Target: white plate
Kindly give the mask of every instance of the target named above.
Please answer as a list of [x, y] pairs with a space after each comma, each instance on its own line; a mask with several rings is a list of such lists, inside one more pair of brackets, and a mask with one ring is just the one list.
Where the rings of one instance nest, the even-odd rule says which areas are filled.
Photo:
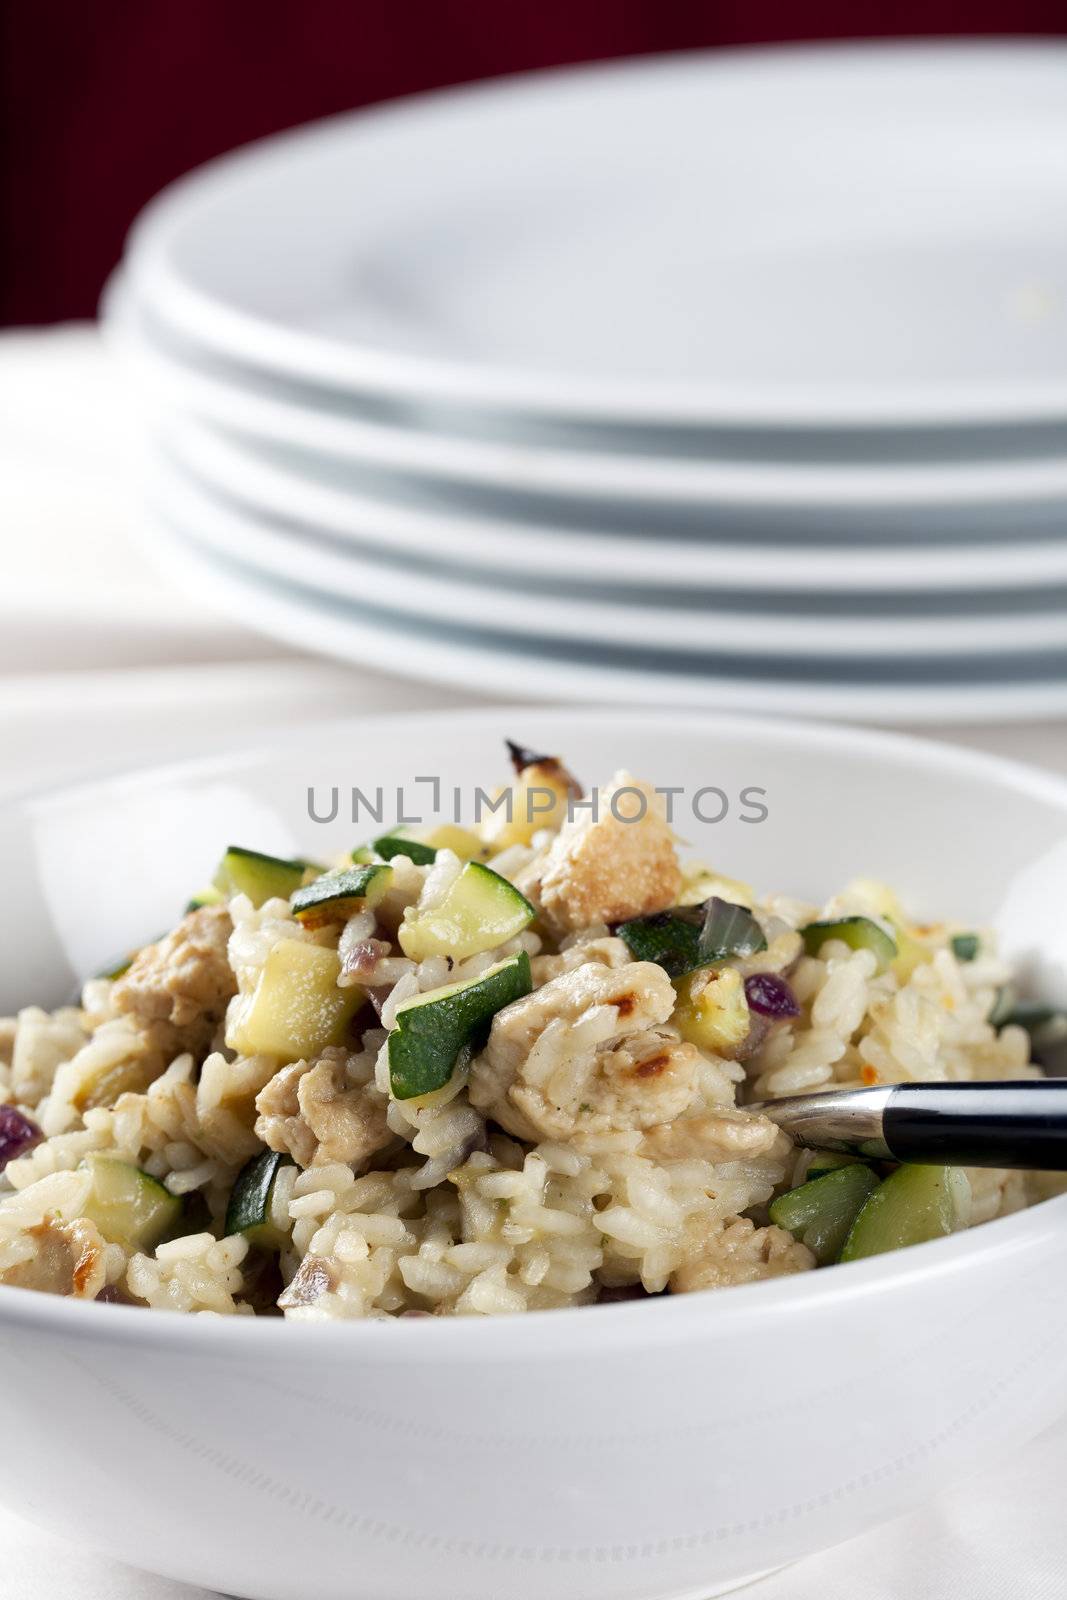
[[650, 651], [671, 654], [681, 651], [792, 659], [980, 656], [1067, 649], [1067, 608], [1003, 615], [872, 616], [855, 609], [851, 615], [802, 615], [802, 600], [792, 612], [717, 609], [711, 596], [695, 607], [646, 605], [635, 599], [627, 603], [569, 593], [566, 560], [542, 570], [538, 583], [493, 583], [491, 574], [450, 572], [384, 556], [368, 559], [316, 536], [316, 529], [264, 514], [255, 518], [218, 499], [157, 457], [149, 472], [149, 502], [167, 525], [240, 564], [362, 608], [369, 604], [410, 619], [444, 620], [456, 628], [516, 636], [528, 649], [549, 638], [581, 650], [590, 645], [628, 646], [635, 664]]
[[804, 681], [803, 668], [790, 673], [787, 664], [755, 674], [741, 666], [686, 673], [649, 663], [635, 669], [629, 649], [573, 651], [545, 642], [536, 650], [507, 647], [426, 619], [404, 618], [377, 607], [337, 601], [310, 588], [270, 578], [179, 535], [156, 521], [147, 526], [151, 549], [168, 576], [197, 600], [205, 595], [246, 624], [296, 646], [425, 681], [529, 699], [722, 708], [758, 713], [888, 722], [940, 722], [1055, 717], [1067, 710], [1067, 663], [1061, 661], [1044, 671], [1036, 657], [1027, 677], [1012, 676], [1008, 662], [998, 674], [995, 661], [961, 682], [945, 682], [934, 675], [921, 682], [906, 682], [909, 663], [900, 663], [897, 679], [890, 673], [871, 680], [863, 664], [838, 663], [824, 681]]
[[379, 552], [478, 567], [503, 579], [543, 575], [547, 565], [558, 564], [574, 583], [619, 590], [638, 585], [644, 592], [706, 591], [709, 598], [739, 591], [757, 605], [760, 594], [798, 592], [812, 596], [851, 593], [906, 600], [919, 594], [962, 596], [965, 592], [1040, 589], [1067, 583], [1067, 505], [1063, 514], [1064, 538], [1022, 541], [1012, 520], [1005, 521], [1000, 543], [961, 540], [939, 548], [909, 542], [886, 548], [768, 543], [764, 540], [713, 537], [670, 538], [652, 513], [623, 532], [621, 514], [594, 531], [580, 525], [450, 508], [447, 497], [425, 485], [398, 480], [386, 486], [353, 470], [272, 444], [255, 444], [168, 414], [157, 430], [167, 449], [192, 475], [256, 511], [311, 524], [371, 555]]
[[630, 506], [639, 501], [663, 515], [757, 513], [783, 530], [810, 534], [821, 516], [906, 518], [925, 513], [1033, 513], [1035, 508], [1054, 515], [1067, 508], [1067, 454], [1002, 460], [981, 458], [957, 463], [836, 465], [822, 462], [702, 460], [541, 447], [527, 443], [439, 433], [362, 414], [342, 397], [245, 372], [206, 356], [202, 348], [167, 333], [120, 284], [106, 302], [107, 322], [116, 344], [151, 402], [166, 411], [179, 410], [249, 438], [312, 451], [324, 459], [499, 493]]
[[939, 424], [1067, 414], [1067, 277], [1062, 220], [1067, 199], [1067, 54], [1059, 45], [889, 45], [685, 56], [531, 76], [337, 119], [248, 148], [171, 187], [135, 225], [128, 256], [139, 293], [189, 335], [252, 366], [357, 391], [598, 418], [785, 426]]

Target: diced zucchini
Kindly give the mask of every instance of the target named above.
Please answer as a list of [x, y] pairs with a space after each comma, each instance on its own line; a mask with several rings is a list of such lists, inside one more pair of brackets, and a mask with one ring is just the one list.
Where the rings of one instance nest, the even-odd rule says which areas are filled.
[[291, 903], [294, 915], [305, 927], [314, 928], [331, 921], [344, 921], [359, 911], [371, 908], [379, 902], [391, 885], [394, 874], [389, 866], [381, 863], [371, 863], [324, 874], [292, 894]]
[[225, 1226], [226, 1235], [244, 1234], [254, 1246], [269, 1250], [280, 1250], [288, 1241], [270, 1220], [275, 1186], [281, 1167], [292, 1164], [287, 1156], [271, 1150], [266, 1150], [249, 1160], [239, 1173], [232, 1189], [226, 1213]]
[[747, 908], [713, 897], [700, 907], [681, 908], [629, 920], [618, 925], [616, 931], [636, 960], [650, 961], [662, 966], [669, 976], [677, 980], [697, 968], [766, 949], [766, 941], [759, 924]]
[[138, 952], [134, 951], [114, 958], [102, 968], [93, 974], [96, 979], [116, 980], [129, 970]]
[[805, 1181], [812, 1181], [844, 1167], [863, 1163], [860, 1157], [838, 1152], [818, 1151], [813, 1154], [805, 1175]]
[[232, 1011], [226, 1044], [242, 1055], [267, 1054], [285, 1062], [311, 1057], [327, 1047], [343, 1043], [351, 1019], [367, 997], [360, 987], [337, 988], [340, 961], [336, 951], [294, 939], [282, 939], [270, 950], [253, 991]]
[[652, 962], [662, 967], [671, 978], [678, 979], [702, 965], [700, 950], [700, 934], [703, 923], [702, 908], [696, 907], [691, 915], [682, 915], [677, 912], [662, 912], [629, 920], [618, 925], [616, 932], [626, 945], [635, 960]]
[[960, 963], [968, 963], [973, 961], [977, 958], [980, 948], [980, 937], [972, 932], [954, 935], [951, 940], [951, 948], [954, 956]]
[[676, 982], [678, 997], [671, 1019], [683, 1039], [710, 1053], [731, 1056], [747, 1039], [751, 1030], [751, 1017], [741, 973], [734, 967], [712, 967], [698, 970]]
[[216, 873], [213, 886], [227, 899], [237, 894], [245, 894], [257, 908], [272, 898], [288, 899], [305, 881], [308, 874], [322, 872], [322, 868], [301, 860], [280, 858], [236, 846], [229, 846]]
[[864, 916], [849, 916], [840, 918], [814, 922], [800, 930], [807, 954], [817, 955], [825, 942], [840, 941], [853, 950], [867, 949], [875, 953], [879, 972], [885, 972], [898, 954], [897, 942], [879, 924]]
[[683, 883], [678, 898], [678, 905], [683, 908], [703, 905], [713, 897], [751, 909], [755, 901], [755, 890], [748, 884], [717, 873], [700, 863], [683, 864]]
[[220, 889], [213, 885], [202, 889], [192, 896], [185, 906], [185, 912], [187, 913], [210, 906], [222, 903], [225, 897]]
[[438, 955], [460, 960], [492, 949], [521, 932], [535, 916], [535, 908], [509, 881], [483, 863], [471, 861], [466, 864], [438, 904], [423, 912], [416, 907], [408, 908], [398, 931], [398, 941], [405, 955], [416, 962]]
[[959, 1228], [968, 1195], [967, 1179], [961, 1169], [943, 1166], [902, 1165], [876, 1188], [857, 1215], [838, 1258], [844, 1263], [949, 1235]]
[[879, 1187], [878, 1179], [865, 1164], [849, 1164], [823, 1174], [777, 1197], [769, 1208], [770, 1221], [790, 1232], [811, 1249], [819, 1265], [827, 1265], [837, 1260], [860, 1211]]
[[487, 852], [487, 847], [479, 834], [458, 825], [445, 823], [434, 827], [427, 831], [423, 842], [436, 850], [448, 849], [463, 861], [483, 858]]
[[531, 992], [532, 984], [529, 956], [523, 951], [495, 964], [474, 980], [449, 985], [401, 1004], [397, 1009], [394, 1028], [389, 1037], [390, 1084], [394, 1098], [406, 1100], [434, 1093], [448, 1083], [460, 1059], [468, 1056], [483, 1043], [495, 1013]]
[[132, 1164], [112, 1156], [96, 1154], [88, 1157], [85, 1164], [92, 1171], [92, 1188], [83, 1213], [109, 1242], [120, 1244], [128, 1251], [150, 1251], [176, 1223], [182, 1213], [182, 1200], [172, 1194], [155, 1178]]
[[[398, 828], [375, 839], [370, 849], [382, 860], [388, 861], [397, 855], [404, 855], [416, 865], [429, 865], [436, 859], [437, 848], [410, 836], [405, 828]], [[354, 851], [353, 859], [357, 858]]]

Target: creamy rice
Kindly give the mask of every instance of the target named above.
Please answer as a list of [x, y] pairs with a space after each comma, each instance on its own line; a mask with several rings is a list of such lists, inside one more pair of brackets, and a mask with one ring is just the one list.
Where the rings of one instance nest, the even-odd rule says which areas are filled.
[[[822, 1088], [894, 1082], [1018, 1078], [1036, 1074], [1027, 1032], [988, 1020], [1010, 974], [984, 934], [965, 960], [951, 924], [916, 928], [882, 885], [849, 885], [823, 906], [765, 897], [678, 859], [662, 814], [599, 837], [594, 823], [566, 820], [561, 798], [574, 784], [557, 764], [535, 759], [561, 776], [559, 813], [533, 829], [485, 829], [470, 851], [529, 901], [530, 919], [489, 948], [412, 956], [399, 944], [403, 928], [448, 904], [466, 862], [445, 844], [427, 864], [393, 854], [385, 897], [302, 923], [289, 898], [225, 894], [188, 913], [168, 939], [139, 953], [127, 973], [86, 983], [81, 1005], [49, 1014], [32, 1005], [0, 1024], [0, 1102], [17, 1137], [0, 1179], [0, 1283], [189, 1312], [326, 1319], [425, 1314], [487, 1315], [594, 1303], [602, 1299], [696, 1291], [812, 1269], [808, 1246], [767, 1219], [771, 1200], [804, 1179], [812, 1159], [745, 1104]], [[631, 950], [617, 926], [672, 909], [702, 872], [719, 900], [748, 908], [764, 948], [730, 954], [700, 978], [719, 983], [727, 966], [743, 1036], [694, 1040], [684, 1021], [685, 989]], [[528, 960], [531, 991], [499, 1009], [434, 1092], [401, 1098], [390, 1053], [407, 1005]], [[322, 951], [337, 973], [333, 994], [358, 1003], [341, 1036], [307, 1055], [241, 1049], [242, 1028], [280, 955], [292, 962], [296, 946]], [[139, 1248], [92, 1203], [94, 1160], [114, 1159], [157, 1182], [175, 1202], [167, 1236]], [[966, 1224], [983, 1222], [1038, 1198], [1039, 1180], [1015, 1172], [971, 1172]], [[257, 1236], [225, 1232], [236, 1184], [268, 1150], [280, 1156]], [[892, 939], [893, 960], [830, 936], [814, 949], [802, 931], [821, 921], [860, 917]], [[795, 1002], [795, 1015], [763, 1018], [745, 1004], [751, 978], [773, 973]]]

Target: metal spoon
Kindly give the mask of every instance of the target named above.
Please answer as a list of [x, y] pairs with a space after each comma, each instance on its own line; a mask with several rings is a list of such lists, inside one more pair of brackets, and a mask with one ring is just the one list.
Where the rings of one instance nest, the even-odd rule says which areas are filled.
[[801, 1146], [899, 1162], [1067, 1171], [1067, 1078], [988, 1082], [914, 1083], [800, 1095], [749, 1105], [778, 1124]]

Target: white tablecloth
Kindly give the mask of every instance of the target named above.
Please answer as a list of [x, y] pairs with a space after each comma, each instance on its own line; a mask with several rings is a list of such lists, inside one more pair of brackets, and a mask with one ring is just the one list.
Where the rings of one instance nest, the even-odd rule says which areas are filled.
[[[5, 574], [0, 589], [0, 794], [146, 762], [174, 759], [233, 745], [235, 727], [251, 742], [283, 720], [302, 721], [369, 709], [399, 710], [479, 703], [473, 696], [317, 661], [261, 639], [211, 612], [209, 596], [199, 608], [170, 592], [138, 548], [138, 517], [130, 470], [134, 424], [122, 386], [89, 327], [0, 337], [0, 529]], [[1060, 1425], [1025, 1451], [950, 1489], [924, 1511], [778, 1574], [746, 1592], [763, 1600], [896, 1600], [1058, 1600], [1067, 1593], [1067, 1522], [1060, 1503], [1067, 1478], [1067, 1425]], [[176, 1600], [195, 1591], [136, 1573], [45, 1535], [0, 1510], [0, 1595], [5, 1600]], [[969, 745], [1029, 759], [1067, 774], [1067, 739], [1063, 725], [924, 729]]]

